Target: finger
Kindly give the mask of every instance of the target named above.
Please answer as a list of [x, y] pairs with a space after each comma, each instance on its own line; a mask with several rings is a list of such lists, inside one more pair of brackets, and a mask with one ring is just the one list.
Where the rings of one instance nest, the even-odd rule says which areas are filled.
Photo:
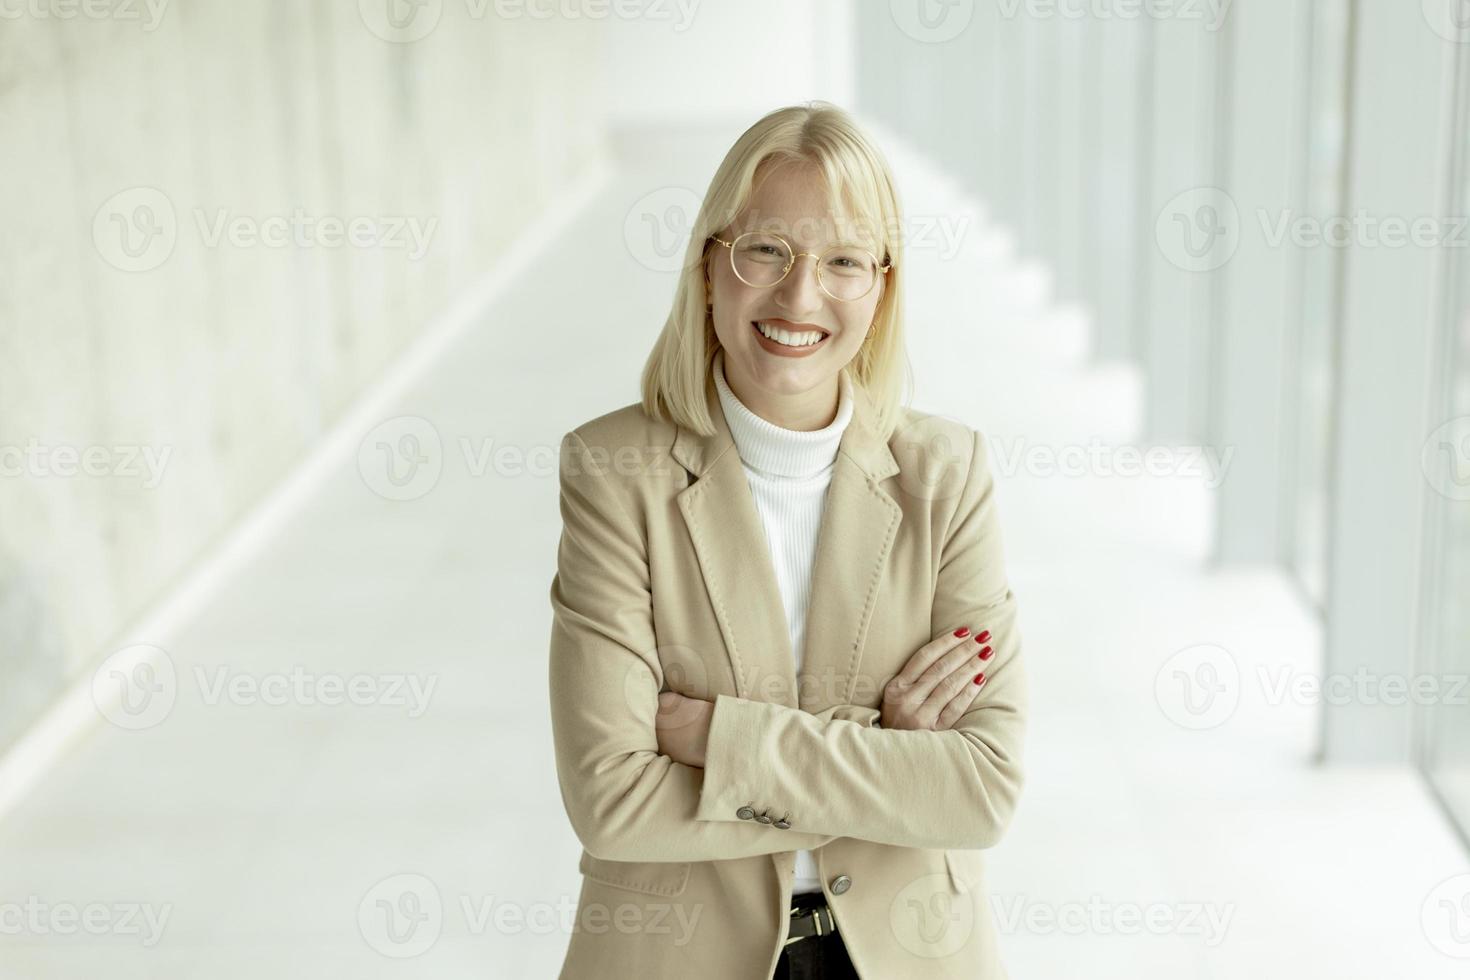
[[905, 688], [916, 686], [923, 675], [937, 662], [957, 649], [966, 648], [975, 641], [969, 627], [961, 626], [943, 634], [921, 647], [910, 658], [895, 678]]
[[[944, 727], [938, 724], [939, 716], [951, 700], [974, 675], [979, 659], [980, 651], [968, 641], [990, 636], [989, 632], [984, 630], [972, 637], [965, 628], [954, 632], [967, 634], [957, 638], [959, 643], [947, 651], [924, 672], [913, 686], [899, 693], [896, 699], [918, 727], [933, 729]], [[988, 652], [988, 642], [981, 646]]]
[[973, 676], [966, 669], [967, 679], [944, 707], [936, 720], [936, 727], [943, 729], [953, 728], [955, 724], [975, 702], [980, 692], [988, 681], [988, 675], [982, 670], [976, 670]]
[[[963, 651], [956, 651], [932, 667], [927, 674], [936, 674], [945, 666], [953, 666], [948, 674], [934, 682], [928, 693], [926, 701], [917, 711], [926, 718], [932, 718], [931, 727], [938, 729], [948, 728], [966, 710], [985, 680], [983, 672], [995, 656], [990, 631], [982, 629], [975, 637], [980, 649], [971, 649], [972, 657], [962, 655]], [[930, 679], [925, 677], [918, 686], [924, 688]]]
[[[978, 653], [972, 648], [968, 651], [957, 651], [949, 657], [960, 655], [960, 659], [946, 675], [934, 682], [927, 695], [924, 703], [918, 707], [916, 713], [928, 727], [936, 729], [948, 727], [948, 723], [940, 723], [940, 717], [954, 699], [966, 695], [965, 687], [975, 687], [973, 682], [983, 669]], [[948, 657], [932, 667], [930, 673], [935, 673], [952, 663]], [[921, 679], [920, 686], [926, 681]]]
[[978, 649], [971, 650], [975, 657], [957, 660], [953, 670], [939, 686], [947, 688], [951, 693], [963, 693], [965, 685], [972, 682], [976, 673], [988, 670], [994, 663], [995, 652], [991, 640], [978, 644]]
[[992, 656], [994, 652], [989, 643], [990, 632], [983, 630], [972, 637], [968, 636], [962, 639], [924, 672], [913, 687], [927, 698], [953, 678], [957, 681], [950, 689], [950, 695], [959, 689], [959, 684], [968, 678], [956, 679], [956, 672], [969, 670], [971, 666], [979, 665], [982, 659], [981, 655]]

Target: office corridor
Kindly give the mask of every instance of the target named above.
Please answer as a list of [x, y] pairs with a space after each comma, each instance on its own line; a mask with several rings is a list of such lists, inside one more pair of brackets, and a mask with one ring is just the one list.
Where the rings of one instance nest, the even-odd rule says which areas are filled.
[[[350, 421], [345, 447], [182, 622], [151, 639], [173, 671], [153, 674], [168, 703], [157, 717], [102, 723], [0, 821], [0, 900], [106, 905], [113, 920], [135, 913], [137, 933], [45, 935], [0, 929], [0, 978], [58, 978], [554, 977], [561, 961], [578, 886], [578, 844], [560, 808], [547, 712], [546, 654], [558, 523], [555, 450], [567, 428], [636, 399], [638, 372], [668, 304], [671, 280], [618, 234], [648, 194], [698, 196], [722, 148], [717, 139], [684, 132], [628, 134], [620, 156], [574, 212], [389, 404]], [[1086, 317], [1048, 301], [1047, 270], [1016, 263], [1010, 235], [941, 173], [874, 126], [897, 171], [909, 214], [943, 216], [949, 241], [910, 250], [910, 319], [919, 408], [953, 416], [989, 434], [1034, 695], [1026, 789], [1012, 831], [988, 857], [992, 912], [1014, 978], [1453, 977], [1465, 967], [1425, 941], [1422, 908], [1435, 886], [1464, 860], [1451, 830], [1409, 770], [1314, 769], [1314, 704], [1280, 693], [1276, 681], [1318, 668], [1319, 630], [1279, 572], [1208, 569], [1212, 472], [1183, 448], [1142, 476], [1117, 472], [1141, 422], [1134, 370], [1090, 363]], [[1223, 648], [1239, 669], [1238, 706], [1206, 726], [1175, 697], [1175, 675], [1202, 644]], [[1090, 445], [1114, 446], [1104, 464], [1071, 469]], [[384, 907], [404, 913], [411, 936], [385, 926]], [[332, 676], [345, 703], [328, 703]]]

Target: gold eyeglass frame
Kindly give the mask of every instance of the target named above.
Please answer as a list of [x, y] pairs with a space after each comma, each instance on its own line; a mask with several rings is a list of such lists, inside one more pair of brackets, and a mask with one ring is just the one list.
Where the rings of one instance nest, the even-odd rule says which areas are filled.
[[[849, 298], [836, 296], [826, 286], [820, 274], [822, 262], [826, 255], [841, 248], [859, 248], [873, 260], [874, 265], [878, 266], [878, 258], [869, 249], [854, 243], [835, 243], [829, 246], [820, 254], [812, 252], [797, 252], [785, 237], [777, 233], [756, 229], [744, 232], [728, 242], [713, 234], [708, 238], [727, 248], [732, 271], [742, 282], [755, 288], [772, 288], [783, 282], [802, 255], [811, 255], [818, 260], [814, 270], [819, 286], [826, 295], [839, 302], [855, 302], [867, 298], [881, 279], [876, 277], [866, 292], [856, 297]], [[736, 269], [734, 258], [734, 245], [743, 238], [754, 233], [776, 238], [785, 246], [789, 254], [788, 262], [780, 277], [772, 283], [762, 285], [748, 282]], [[878, 267], [879, 276], [884, 276], [892, 267], [891, 261]]]

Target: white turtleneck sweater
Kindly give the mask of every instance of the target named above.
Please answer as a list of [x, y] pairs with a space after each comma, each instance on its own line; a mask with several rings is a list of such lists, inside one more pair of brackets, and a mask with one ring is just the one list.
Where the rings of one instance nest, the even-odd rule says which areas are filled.
[[[853, 413], [851, 382], [844, 371], [839, 376], [839, 403], [835, 419], [826, 428], [802, 432], [779, 427], [752, 412], [732, 393], [724, 374], [723, 350], [719, 350], [713, 362], [714, 378], [724, 414], [747, 477], [754, 502], [763, 524], [785, 613], [797, 673], [801, 670], [813, 560], [826, 496], [841, 439]], [[796, 850], [793, 893], [816, 892], [822, 890], [816, 862], [811, 850]]]

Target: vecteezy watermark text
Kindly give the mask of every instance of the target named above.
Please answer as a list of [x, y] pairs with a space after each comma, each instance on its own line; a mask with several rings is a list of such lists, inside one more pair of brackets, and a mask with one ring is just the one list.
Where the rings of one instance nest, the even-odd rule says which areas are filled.
[[1107, 445], [1094, 436], [1085, 446], [1077, 444], [1063, 445], [1031, 444], [1023, 437], [1008, 439], [992, 436], [987, 439], [992, 448], [992, 459], [996, 473], [1009, 476], [1023, 471], [1029, 475], [1044, 477], [1058, 476], [1071, 477], [1093, 476], [1130, 478], [1143, 476], [1196, 478], [1208, 489], [1216, 488], [1223, 482], [1235, 449], [1233, 445], [1218, 447], [1209, 445], [1161, 446]]
[[141, 485], [143, 489], [154, 489], [161, 483], [173, 446], [154, 447], [149, 445], [75, 446], [67, 444], [43, 445], [34, 435], [23, 445], [0, 445], [0, 478], [43, 478], [83, 476], [128, 478], [146, 476]]
[[150, 33], [158, 28], [171, 0], [0, 0], [0, 20], [20, 20], [25, 18], [68, 21], [78, 19], [96, 21], [141, 22], [143, 31]]
[[[438, 675], [391, 672], [359, 672], [345, 674], [328, 671], [310, 671], [298, 664], [282, 671], [244, 672], [223, 663], [208, 667], [196, 663], [192, 671], [200, 702], [209, 707], [228, 706], [242, 708], [268, 707], [406, 709], [407, 718], [417, 719], [426, 712], [438, 682]], [[152, 644], [133, 644], [115, 651], [92, 672], [92, 698], [99, 713], [118, 728], [141, 730], [157, 726], [169, 717], [180, 696], [180, 674], [168, 652]]]
[[463, 921], [455, 924], [471, 935], [533, 933], [538, 934], [582, 932], [661, 935], [676, 948], [687, 945], [692, 939], [704, 909], [702, 902], [626, 901], [610, 905], [598, 902], [575, 903], [570, 896], [560, 896], [557, 902], [521, 902], [484, 895], [460, 893], [447, 903], [436, 882], [424, 874], [405, 872], [388, 876], [371, 885], [359, 902], [357, 912], [359, 932], [369, 948], [388, 958], [408, 958], [420, 955], [434, 946], [451, 916], [450, 910], [457, 907]]
[[[438, 216], [313, 213], [298, 205], [285, 212], [262, 214], [241, 212], [227, 207], [195, 207], [189, 210], [201, 245], [206, 248], [333, 249], [344, 248], [404, 251], [409, 261], [417, 261], [427, 254], [439, 222]], [[178, 242], [181, 223], [171, 198], [153, 187], [133, 187], [113, 195], [98, 208], [93, 218], [93, 243], [100, 256], [110, 265], [125, 272], [145, 272], [159, 267], [170, 258]]]
[[173, 902], [157, 906], [147, 902], [47, 901], [35, 895], [28, 895], [25, 901], [0, 901], [0, 935], [27, 938], [68, 937], [83, 934], [90, 936], [136, 937], [143, 947], [153, 947], [159, 942], [173, 910]]

